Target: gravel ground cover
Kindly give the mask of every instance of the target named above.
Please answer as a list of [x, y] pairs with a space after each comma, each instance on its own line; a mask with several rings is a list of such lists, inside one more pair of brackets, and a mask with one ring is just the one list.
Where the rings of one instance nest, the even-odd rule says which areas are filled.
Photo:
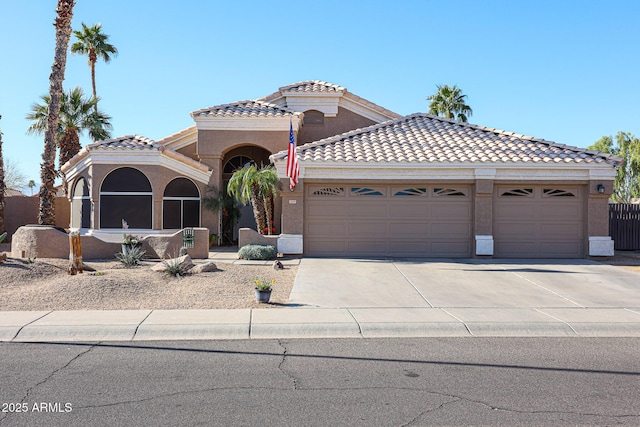
[[[151, 267], [160, 261], [144, 261], [140, 267], [126, 268], [116, 260], [88, 261], [84, 263], [97, 271], [71, 276], [67, 274], [68, 261], [63, 259], [38, 259], [31, 263], [27, 260], [8, 258], [0, 267], [0, 311], [18, 310], [23, 311], [36, 310], [145, 309], [201, 309], [224, 308], [278, 308], [286, 305], [296, 276], [297, 266], [285, 266], [284, 270], [275, 271], [271, 266], [242, 265], [217, 262], [217, 271], [189, 275], [179, 278], [152, 271]], [[618, 251], [615, 256], [598, 261], [640, 273], [640, 251]], [[253, 290], [252, 278], [276, 279], [270, 304], [256, 303]], [[209, 260], [193, 260], [197, 265]]]
[[[31, 263], [27, 260], [8, 258], [0, 267], [0, 311], [19, 310], [39, 310], [184, 309], [248, 308], [282, 307], [287, 303], [295, 278], [297, 266], [285, 266], [284, 270], [275, 270], [270, 266], [263, 266], [216, 263], [217, 271], [188, 275], [178, 278], [149, 270], [159, 261], [143, 261], [142, 265], [134, 268], [126, 268], [116, 260], [88, 261], [84, 263], [97, 271], [71, 276], [67, 274], [68, 261], [63, 259], [38, 259]], [[257, 303], [254, 294], [252, 278], [276, 279], [269, 304]], [[195, 265], [208, 260], [194, 260]]]

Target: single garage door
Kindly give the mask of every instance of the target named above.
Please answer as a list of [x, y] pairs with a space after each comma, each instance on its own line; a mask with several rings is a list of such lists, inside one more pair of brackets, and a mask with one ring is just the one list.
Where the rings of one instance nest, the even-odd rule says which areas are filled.
[[472, 186], [436, 185], [376, 185], [352, 183], [338, 184], [305, 184], [304, 253], [311, 256], [445, 257], [471, 257], [472, 239]]
[[569, 187], [543, 186], [537, 187], [529, 186], [515, 187], [497, 186], [494, 198], [494, 217], [493, 232], [495, 248], [494, 255], [498, 257], [513, 258], [580, 258], [584, 257], [585, 235], [585, 187]]

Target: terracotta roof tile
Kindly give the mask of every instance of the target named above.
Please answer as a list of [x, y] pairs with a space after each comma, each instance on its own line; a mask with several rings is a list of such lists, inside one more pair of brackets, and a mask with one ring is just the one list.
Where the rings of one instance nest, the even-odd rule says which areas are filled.
[[[297, 148], [299, 161], [390, 162], [416, 162], [439, 163], [455, 162], [486, 163], [492, 162], [503, 163], [590, 163], [616, 162], [620, 160], [608, 155], [519, 134], [455, 121], [423, 113], [418, 113], [303, 145]], [[274, 160], [286, 159], [286, 150], [273, 155]]]
[[292, 113], [300, 114], [292, 110], [270, 103], [258, 100], [247, 100], [215, 106], [197, 110], [191, 113], [192, 117], [279, 117], [287, 116]]
[[291, 92], [344, 92], [348, 91], [344, 87], [330, 83], [318, 80], [310, 80], [296, 83], [279, 88], [280, 93]]
[[126, 149], [133, 150], [156, 149], [161, 145], [152, 140], [138, 135], [128, 135], [101, 141], [100, 141], [87, 145], [87, 149], [91, 150], [96, 149]]

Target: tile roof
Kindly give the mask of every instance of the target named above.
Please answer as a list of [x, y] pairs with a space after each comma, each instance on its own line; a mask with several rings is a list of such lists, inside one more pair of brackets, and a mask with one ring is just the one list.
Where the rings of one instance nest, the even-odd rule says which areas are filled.
[[280, 93], [289, 92], [344, 92], [348, 91], [344, 87], [330, 83], [318, 80], [310, 80], [296, 83], [279, 88]]
[[246, 100], [244, 101], [238, 101], [233, 103], [220, 105], [197, 110], [191, 113], [192, 117], [280, 117], [287, 116], [290, 114], [300, 114], [284, 107], [258, 100]]
[[[417, 113], [407, 116], [359, 129], [303, 145], [297, 148], [299, 161], [356, 162], [407, 162], [430, 163], [456, 163], [460, 162], [481, 163], [613, 163], [620, 160], [602, 153], [564, 145], [545, 140], [490, 128], [455, 121], [423, 113]], [[286, 159], [286, 150], [272, 155], [274, 160]]]
[[100, 141], [87, 145], [87, 149], [91, 150], [96, 149], [126, 149], [131, 150], [158, 149], [161, 145], [150, 139], [137, 135], [128, 135], [101, 141]]
[[402, 117], [396, 113], [358, 96], [350, 92], [344, 87], [330, 83], [318, 80], [308, 80], [281, 87], [278, 91], [258, 99], [260, 101], [270, 102], [282, 98], [286, 98], [287, 94], [292, 92], [309, 94], [316, 93], [324, 93], [328, 94], [333, 93], [337, 96], [349, 99], [357, 104], [363, 105], [381, 114], [385, 115], [390, 119]]

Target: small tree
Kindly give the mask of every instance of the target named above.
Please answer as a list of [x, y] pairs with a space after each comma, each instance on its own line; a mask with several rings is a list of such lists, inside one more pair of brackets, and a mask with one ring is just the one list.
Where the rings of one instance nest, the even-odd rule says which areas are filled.
[[604, 136], [587, 148], [614, 155], [623, 159], [623, 163], [619, 166], [614, 183], [614, 191], [612, 198], [615, 202], [622, 203], [630, 203], [633, 198], [640, 198], [640, 140], [628, 132], [618, 132], [614, 143], [612, 136]]
[[228, 193], [244, 204], [251, 203], [257, 227], [260, 234], [272, 234], [271, 222], [273, 217], [273, 208], [267, 206], [273, 204], [272, 199], [277, 193], [279, 180], [274, 167], [270, 165], [259, 169], [254, 165], [250, 165], [237, 170], [232, 176], [228, 184], [227, 189]]
[[218, 191], [217, 187], [211, 186], [208, 189], [208, 193], [202, 200], [203, 207], [210, 211], [221, 215], [221, 228], [219, 231], [220, 236], [219, 237], [222, 244], [233, 244], [233, 228], [240, 218], [241, 214], [240, 210], [235, 198], [224, 192]]
[[28, 185], [29, 189], [30, 187], [31, 192], [31, 196], [33, 196], [33, 189], [36, 185], [35, 181], [33, 180], [29, 180]]
[[12, 159], [8, 157], [3, 159], [4, 173], [4, 178], [5, 190], [11, 189], [12, 190], [22, 190], [27, 184], [26, 177], [24, 173], [20, 168], [17, 162]]

